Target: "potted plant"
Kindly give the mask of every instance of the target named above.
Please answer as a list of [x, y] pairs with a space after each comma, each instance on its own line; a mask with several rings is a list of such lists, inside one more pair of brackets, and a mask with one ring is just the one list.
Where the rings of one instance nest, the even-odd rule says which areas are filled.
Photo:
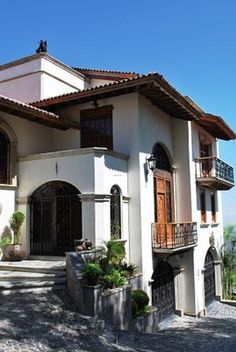
[[10, 228], [13, 232], [13, 243], [6, 246], [4, 250], [3, 256], [3, 260], [7, 260], [12, 261], [22, 260], [25, 256], [25, 253], [23, 249], [23, 245], [20, 242], [21, 227], [25, 219], [25, 215], [21, 212], [19, 211], [15, 211], [12, 215], [9, 221], [10, 227]]

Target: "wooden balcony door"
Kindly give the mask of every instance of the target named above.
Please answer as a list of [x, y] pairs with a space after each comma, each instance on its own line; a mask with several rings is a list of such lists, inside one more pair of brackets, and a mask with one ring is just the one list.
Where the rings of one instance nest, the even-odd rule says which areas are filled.
[[173, 182], [172, 175], [168, 172], [161, 170], [155, 170], [154, 177], [155, 202], [155, 220], [159, 225], [159, 239], [160, 243], [164, 243], [168, 246], [173, 245], [173, 235], [172, 224], [174, 220], [173, 195]]

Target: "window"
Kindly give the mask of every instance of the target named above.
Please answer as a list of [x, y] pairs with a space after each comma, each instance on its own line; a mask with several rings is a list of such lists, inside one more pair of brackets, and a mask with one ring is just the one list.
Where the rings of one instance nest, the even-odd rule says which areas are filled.
[[201, 223], [206, 223], [206, 205], [205, 192], [206, 191], [202, 190], [200, 192], [200, 201], [201, 217]]
[[208, 157], [212, 156], [212, 145], [211, 140], [210, 140], [205, 136], [201, 134], [199, 135], [200, 147], [200, 157]]
[[100, 107], [93, 109], [85, 110], [81, 111], [81, 120], [80, 118], [81, 126], [81, 148], [92, 147], [105, 147], [110, 150], [113, 149], [112, 122], [112, 106], [103, 106], [105, 107]]
[[153, 154], [156, 160], [156, 168], [161, 170], [165, 170], [166, 171], [171, 172], [171, 166], [169, 160], [169, 159], [165, 150], [162, 146], [162, 145], [158, 143], [154, 146], [153, 150]]
[[212, 192], [211, 195], [211, 210], [212, 222], [215, 223], [216, 223], [216, 199], [215, 192]]
[[121, 192], [119, 187], [115, 185], [111, 188], [110, 194], [111, 192], [110, 201], [110, 215], [111, 233], [111, 238], [114, 239], [121, 239]]
[[8, 182], [9, 161], [9, 140], [5, 133], [0, 130], [0, 184], [7, 184]]

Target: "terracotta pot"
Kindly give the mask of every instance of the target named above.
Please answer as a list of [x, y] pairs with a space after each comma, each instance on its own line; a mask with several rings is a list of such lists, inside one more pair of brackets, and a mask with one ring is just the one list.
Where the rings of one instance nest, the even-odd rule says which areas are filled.
[[26, 255], [22, 244], [9, 244], [4, 248], [2, 260], [7, 261], [19, 261], [25, 258]]

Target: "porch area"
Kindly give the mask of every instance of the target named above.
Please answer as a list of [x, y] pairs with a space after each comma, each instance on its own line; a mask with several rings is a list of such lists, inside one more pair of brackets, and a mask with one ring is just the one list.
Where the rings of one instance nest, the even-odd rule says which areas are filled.
[[[58, 151], [20, 157], [18, 162], [19, 172], [19, 188], [17, 200], [19, 210], [26, 214], [26, 219], [22, 233], [24, 234], [23, 243], [26, 254], [45, 256], [64, 256], [66, 252], [74, 249], [74, 241], [83, 238], [91, 240], [93, 245], [102, 240], [109, 240], [111, 231], [110, 222], [110, 209], [111, 189], [113, 185], [117, 185], [121, 190], [122, 196], [127, 196], [127, 164], [128, 156], [113, 151], [109, 151], [105, 148], [85, 148], [81, 149]], [[126, 240], [128, 237], [128, 206], [125, 202], [123, 206], [123, 232]]]

